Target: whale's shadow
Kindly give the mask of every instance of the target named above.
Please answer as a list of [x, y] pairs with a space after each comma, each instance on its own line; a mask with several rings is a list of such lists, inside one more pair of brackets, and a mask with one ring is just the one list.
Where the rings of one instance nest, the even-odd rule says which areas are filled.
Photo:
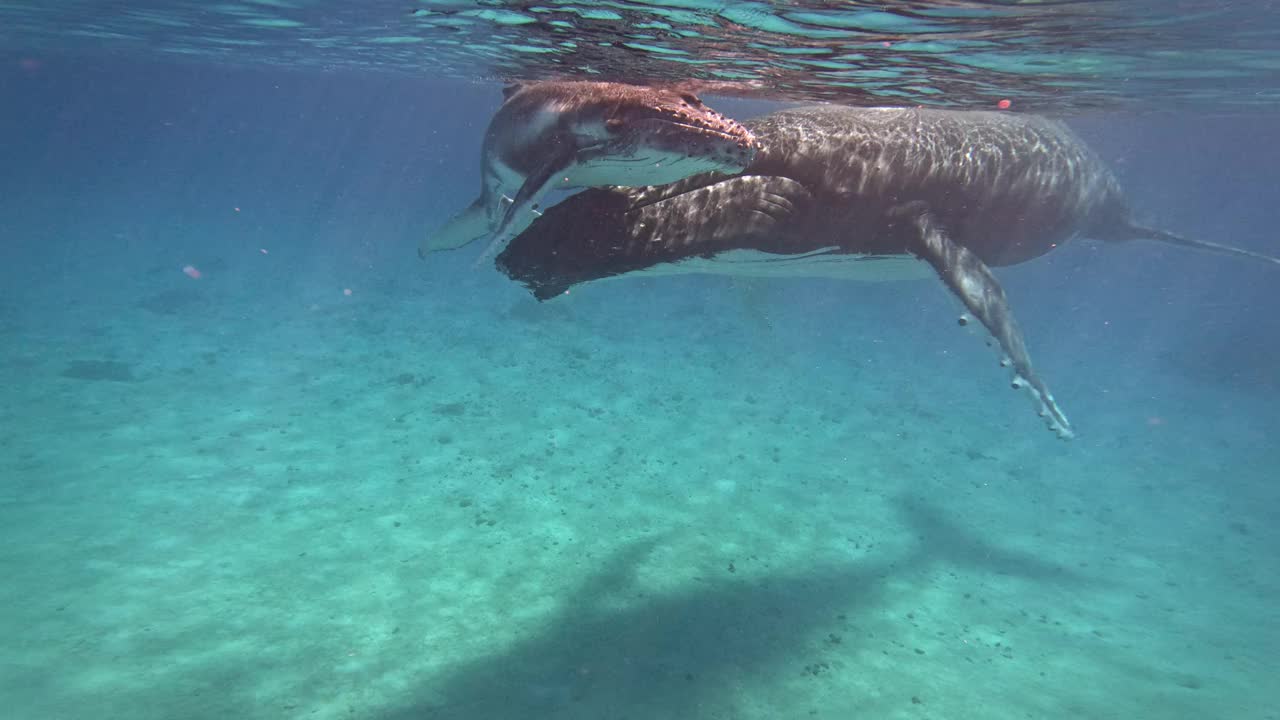
[[[935, 564], [960, 563], [975, 571], [1020, 576], [1036, 582], [1074, 582], [1081, 578], [1025, 556], [999, 551], [944, 519], [942, 513], [915, 500], [896, 503], [919, 544], [900, 557], [811, 566], [749, 580], [728, 572], [663, 596], [645, 597], [632, 581], [632, 570], [643, 562], [659, 540], [650, 538], [625, 547], [573, 592], [542, 631], [495, 654], [458, 665], [423, 685], [417, 694], [381, 716], [382, 720], [509, 720], [574, 720], [731, 717], [744, 689], [764, 678], [818, 676], [833, 670], [835, 663], [822, 667], [827, 658], [845, 657], [873, 639], [845, 630], [876, 614], [895, 578], [909, 577]], [[797, 717], [807, 714], [810, 708], [796, 708]]]

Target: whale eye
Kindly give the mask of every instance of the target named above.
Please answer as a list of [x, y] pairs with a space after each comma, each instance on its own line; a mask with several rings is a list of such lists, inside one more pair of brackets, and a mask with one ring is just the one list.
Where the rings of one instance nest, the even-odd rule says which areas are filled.
[[691, 105], [698, 106], [702, 104], [698, 97], [690, 93], [681, 93], [680, 96], [682, 100]]

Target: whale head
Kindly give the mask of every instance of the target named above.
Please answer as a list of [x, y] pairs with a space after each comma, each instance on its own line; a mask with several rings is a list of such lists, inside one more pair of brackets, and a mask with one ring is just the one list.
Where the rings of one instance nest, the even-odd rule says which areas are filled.
[[577, 172], [582, 186], [614, 185], [637, 186], [666, 184], [705, 172], [737, 173], [746, 168], [754, 158], [757, 148], [756, 138], [742, 125], [707, 106], [695, 94], [670, 89], [602, 83], [593, 93], [570, 100], [580, 105], [574, 113], [571, 130], [586, 152], [580, 152]]
[[542, 199], [551, 191], [587, 187], [664, 185], [707, 172], [737, 173], [750, 166], [758, 149], [754, 134], [737, 122], [706, 106], [695, 94], [677, 89], [602, 82], [551, 81], [507, 87], [504, 102], [489, 124], [482, 148], [482, 188], [477, 200], [423, 242], [419, 254], [460, 247], [484, 236], [491, 238], [487, 255], [500, 249], [535, 218]]

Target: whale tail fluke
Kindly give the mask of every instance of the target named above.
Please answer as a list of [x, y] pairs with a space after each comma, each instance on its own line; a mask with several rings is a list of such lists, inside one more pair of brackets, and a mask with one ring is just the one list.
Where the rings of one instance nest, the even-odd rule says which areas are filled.
[[1243, 257], [1280, 266], [1280, 258], [1231, 246], [1188, 238], [1166, 231], [1130, 223], [1127, 228], [1129, 238], [1151, 240], [1183, 247], [1187, 247], [1213, 253]]

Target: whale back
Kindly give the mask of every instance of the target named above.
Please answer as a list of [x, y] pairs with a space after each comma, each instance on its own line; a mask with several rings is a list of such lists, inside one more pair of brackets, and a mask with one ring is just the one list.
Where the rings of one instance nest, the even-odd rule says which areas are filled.
[[992, 265], [1007, 265], [1031, 259], [1078, 234], [1108, 239], [1126, 225], [1129, 211], [1118, 181], [1100, 159], [1063, 124], [1042, 117], [1009, 113], [920, 109], [817, 106], [780, 111], [745, 123], [761, 141], [761, 151], [744, 174], [787, 177], [803, 184], [823, 208], [841, 208], [841, 213], [825, 215], [811, 231], [830, 236], [823, 239], [857, 252], [892, 253], [904, 250], [885, 213], [906, 202], [923, 202], [955, 239]]

